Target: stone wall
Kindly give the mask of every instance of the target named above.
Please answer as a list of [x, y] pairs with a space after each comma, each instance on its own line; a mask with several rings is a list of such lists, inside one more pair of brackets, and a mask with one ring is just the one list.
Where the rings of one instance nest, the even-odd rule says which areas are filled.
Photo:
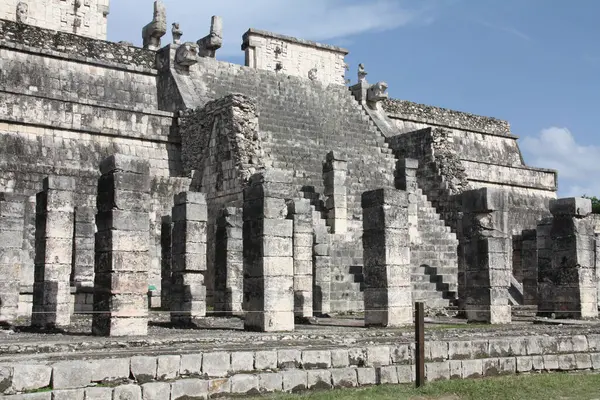
[[275, 71], [285, 74], [314, 80], [328, 84], [332, 83], [344, 85], [346, 66], [344, 59], [348, 52], [347, 50], [337, 47], [254, 29], [250, 29], [244, 34], [242, 48], [246, 53], [246, 66], [253, 68]]
[[109, 13], [109, 0], [34, 0], [5, 0], [0, 5], [0, 18], [37, 26], [48, 29], [76, 34], [106, 41], [107, 33], [107, 17]]
[[[231, 395], [254, 395], [271, 392], [295, 392], [308, 389], [325, 389], [387, 384], [408, 384], [415, 380], [415, 344], [405, 343], [347, 347], [340, 346], [315, 349], [293, 346], [255, 350], [212, 350], [179, 354], [125, 356], [110, 358], [79, 359], [75, 356], [65, 360], [48, 358], [45, 362], [23, 360], [0, 365], [0, 388], [7, 399], [20, 400], [25, 399], [48, 400], [55, 398], [90, 398], [108, 400], [113, 398], [144, 399], [178, 399], [192, 397], [213, 398]], [[598, 370], [600, 366], [600, 334], [569, 336], [528, 336], [465, 340], [429, 341], [425, 343], [426, 381], [476, 378], [519, 373]]]

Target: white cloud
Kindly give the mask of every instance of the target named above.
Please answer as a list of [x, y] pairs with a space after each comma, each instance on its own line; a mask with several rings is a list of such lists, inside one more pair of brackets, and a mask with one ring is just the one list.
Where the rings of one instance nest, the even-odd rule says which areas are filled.
[[558, 170], [559, 184], [559, 196], [581, 196], [585, 194], [592, 196], [600, 196], [600, 180], [596, 178], [600, 175], [600, 147], [592, 145], [581, 145], [577, 143], [573, 135], [567, 128], [552, 127], [541, 131], [537, 137], [524, 137], [521, 143], [521, 147], [527, 157], [528, 164]]
[[[332, 45], [338, 40], [363, 33], [389, 30], [414, 22], [430, 22], [432, 17], [431, 13], [434, 8], [429, 1], [418, 2], [420, 8], [410, 8], [401, 0], [233, 0], [208, 1], [192, 0], [163, 0], [166, 6], [169, 29], [172, 22], [179, 22], [184, 33], [183, 41], [195, 41], [207, 34], [210, 26], [210, 18], [213, 14], [222, 16], [224, 21], [224, 44], [218, 55], [223, 56], [241, 56], [241, 36], [250, 27], [312, 40], [330, 41]], [[141, 28], [152, 19], [152, 0], [121, 0], [112, 2], [109, 18], [109, 40], [116, 41], [125, 40], [141, 45]], [[163, 39], [163, 45], [170, 39], [170, 31]]]

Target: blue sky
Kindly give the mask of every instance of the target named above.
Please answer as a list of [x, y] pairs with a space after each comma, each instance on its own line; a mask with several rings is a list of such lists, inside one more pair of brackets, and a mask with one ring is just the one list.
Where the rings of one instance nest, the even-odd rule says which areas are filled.
[[[593, 0], [452, 0], [221, 0], [217, 2], [193, 0], [166, 0], [168, 22], [180, 22], [186, 41], [195, 41], [209, 32], [210, 15], [221, 15], [224, 20], [224, 46], [217, 54], [218, 59], [243, 64], [243, 54], [240, 49], [242, 33], [252, 27], [343, 46], [350, 50], [347, 61], [351, 69], [348, 76], [355, 82], [357, 63], [364, 62], [371, 82], [386, 80], [391, 97], [409, 100], [508, 120], [519, 140], [527, 165], [559, 169], [559, 196], [588, 194], [600, 196], [600, 148], [597, 137], [597, 116], [600, 110], [600, 27], [596, 20], [600, 12], [600, 1]], [[152, 17], [152, 0], [113, 0], [109, 17], [109, 41], [127, 40], [139, 45], [141, 41], [141, 29]], [[162, 39], [165, 45], [170, 38], [170, 33]]]

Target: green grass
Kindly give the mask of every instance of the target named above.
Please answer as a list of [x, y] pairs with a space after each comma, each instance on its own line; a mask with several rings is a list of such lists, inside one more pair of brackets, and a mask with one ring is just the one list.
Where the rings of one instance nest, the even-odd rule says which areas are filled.
[[308, 392], [296, 395], [284, 394], [269, 395], [262, 398], [282, 400], [295, 400], [305, 399], [324, 400], [359, 399], [372, 400], [386, 399], [403, 400], [476, 400], [480, 399], [489, 400], [569, 400], [573, 399], [582, 400], [600, 399], [600, 374], [584, 374], [553, 373], [548, 374], [517, 375], [494, 378], [463, 380], [440, 381], [427, 384], [424, 388], [416, 389], [412, 386], [406, 385], [391, 385], [370, 387], [366, 388]]

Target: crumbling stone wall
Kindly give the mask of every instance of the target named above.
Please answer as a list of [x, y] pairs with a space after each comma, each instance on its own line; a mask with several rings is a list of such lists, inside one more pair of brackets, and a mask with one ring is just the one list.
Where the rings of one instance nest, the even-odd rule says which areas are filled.
[[107, 34], [107, 17], [109, 13], [109, 0], [55, 0], [51, 1], [43, 0], [5, 0], [0, 5], [0, 18], [38, 26], [43, 28], [72, 33], [101, 40], [106, 40]]

